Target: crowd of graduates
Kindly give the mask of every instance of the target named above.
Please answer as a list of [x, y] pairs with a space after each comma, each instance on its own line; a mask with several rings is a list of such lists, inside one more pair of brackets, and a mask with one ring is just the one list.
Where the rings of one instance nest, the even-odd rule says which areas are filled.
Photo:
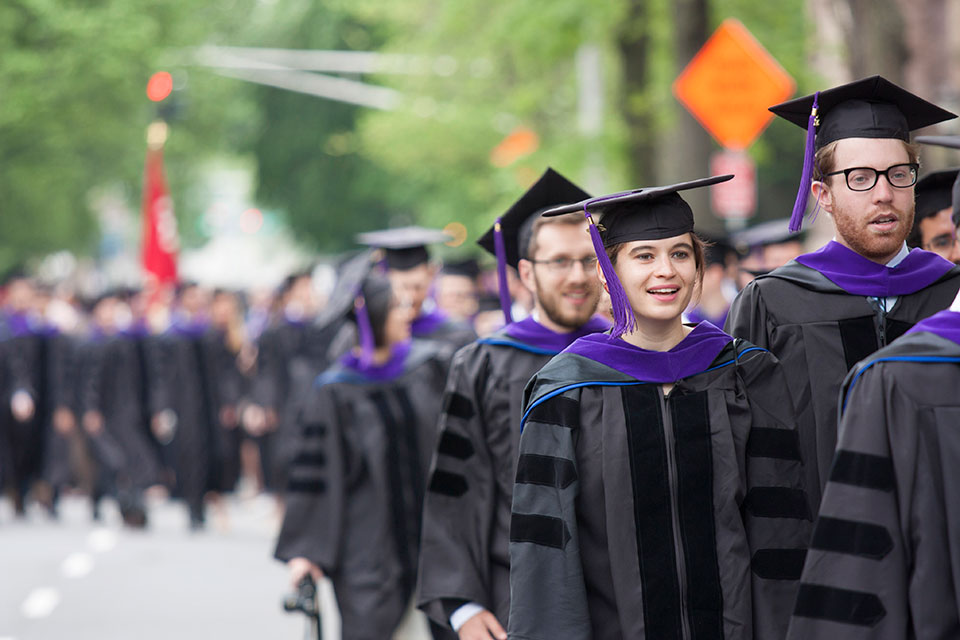
[[[497, 262], [485, 272], [472, 260], [437, 265], [428, 248], [449, 239], [443, 232], [412, 226], [360, 234], [360, 249], [338, 259], [336, 285], [321, 294], [308, 271], [290, 276], [272, 296], [262, 297], [183, 284], [169, 294], [112, 289], [82, 304], [17, 272], [7, 277], [0, 302], [0, 472], [18, 514], [32, 497], [55, 516], [60, 493], [79, 489], [90, 496], [95, 518], [101, 497], [113, 496], [129, 526], [146, 525], [145, 491], [164, 491], [185, 502], [193, 528], [204, 527], [207, 507], [245, 478], [256, 488], [282, 496], [285, 509], [274, 556], [288, 565], [291, 586], [327, 577], [334, 587], [345, 639], [388, 638], [425, 613], [433, 637], [467, 640], [557, 638], [947, 638], [960, 634], [955, 565], [957, 537], [955, 387], [960, 340], [959, 253], [960, 189], [957, 169], [920, 175], [919, 150], [909, 132], [956, 116], [876, 76], [771, 108], [807, 130], [805, 169], [794, 215], [722, 239], [699, 234], [683, 193], [736, 178], [719, 176], [595, 197], [550, 168], [477, 241]], [[802, 227], [809, 192], [832, 218], [837, 235], [821, 247], [805, 247]], [[960, 148], [956, 138], [929, 142]]]

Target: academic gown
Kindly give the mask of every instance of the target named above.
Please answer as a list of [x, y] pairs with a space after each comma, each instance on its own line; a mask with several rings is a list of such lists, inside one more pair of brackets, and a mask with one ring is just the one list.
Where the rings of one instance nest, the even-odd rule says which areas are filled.
[[442, 402], [441, 393], [452, 353], [429, 341], [415, 341], [397, 346], [390, 361], [381, 367], [363, 367], [350, 355], [319, 377], [306, 398], [297, 419], [301, 437], [287, 486], [286, 511], [274, 556], [283, 561], [303, 556], [320, 566], [333, 583], [341, 615], [344, 640], [380, 640], [391, 637], [408, 607], [415, 584], [424, 490]]
[[817, 520], [790, 631], [790, 639], [943, 639], [960, 637], [960, 387], [960, 313], [945, 311], [915, 326], [915, 330], [857, 365], [844, 382], [838, 447]]
[[475, 341], [478, 337], [472, 327], [466, 323], [453, 320], [439, 309], [419, 315], [411, 324], [411, 333], [414, 338], [434, 340], [449, 346], [456, 350]]
[[[841, 254], [832, 241], [823, 250], [838, 258], [820, 271], [795, 261], [757, 278], [744, 289], [733, 303], [725, 327], [728, 333], [771, 351], [782, 363], [798, 414], [798, 423], [812, 509], [816, 511], [822, 489], [826, 483], [836, 444], [837, 398], [843, 379], [854, 364], [902, 335], [917, 322], [949, 306], [960, 287], [960, 269], [943, 260], [922, 262], [913, 260], [895, 269], [907, 288], [884, 287], [882, 272], [872, 273], [873, 268], [885, 269], [858, 256], [848, 249]], [[850, 291], [864, 291], [862, 280], [873, 280], [879, 290], [869, 292], [877, 296], [898, 295], [896, 303], [885, 314], [877, 303]], [[915, 249], [913, 253], [934, 255]]]
[[[18, 512], [22, 510], [22, 502], [31, 484], [42, 473], [44, 449], [46, 441], [44, 394], [47, 373], [46, 343], [42, 325], [25, 315], [13, 314], [5, 318], [6, 331], [4, 339], [0, 343], [0, 365], [3, 369], [4, 383], [2, 403], [0, 403], [0, 464], [4, 474], [3, 483], [6, 488], [13, 491]], [[21, 390], [27, 392], [34, 401], [35, 411], [31, 419], [24, 422], [17, 421], [13, 416], [10, 404], [13, 394]]]
[[154, 352], [150, 359], [152, 365], [156, 367], [152, 382], [155, 410], [172, 410], [176, 417], [176, 426], [172, 441], [164, 445], [164, 458], [174, 469], [176, 494], [184, 499], [190, 511], [191, 523], [195, 526], [204, 522], [204, 496], [206, 492], [218, 489], [219, 465], [215, 428], [218, 423], [218, 408], [216, 404], [216, 385], [205, 339], [206, 326], [201, 324], [175, 323], [171, 329], [151, 343]]
[[261, 335], [258, 352], [257, 371], [253, 384], [252, 397], [258, 404], [275, 412], [278, 420], [276, 430], [260, 439], [267, 487], [275, 491], [283, 491], [291, 462], [296, 455], [299, 436], [296, 420], [298, 399], [306, 395], [314, 379], [333, 363], [330, 352], [331, 343], [342, 323], [320, 327], [312, 323], [291, 321], [284, 319], [269, 328]]
[[88, 411], [98, 411], [103, 417], [103, 432], [91, 438], [93, 451], [102, 468], [112, 475], [111, 483], [118, 483], [117, 489], [132, 497], [144, 489], [162, 481], [162, 465], [157, 448], [150, 434], [147, 411], [144, 406], [145, 364], [141, 362], [142, 352], [138, 347], [136, 335], [93, 336], [82, 348], [82, 359], [80, 395], [81, 416]]
[[583, 335], [606, 330], [610, 324], [595, 318], [577, 331], [558, 335], [528, 317], [458, 351], [453, 361], [447, 382], [423, 516], [423, 533], [419, 575], [418, 604], [434, 621], [449, 626], [450, 615], [460, 606], [472, 601], [492, 612], [505, 627], [509, 611], [509, 524], [524, 388], [529, 379], [556, 354]]
[[53, 413], [59, 409], [69, 410], [77, 419], [79, 385], [81, 378], [79, 370], [81, 364], [82, 350], [81, 342], [77, 337], [48, 329], [45, 336], [46, 379], [44, 385], [43, 402], [44, 406], [41, 412], [46, 423], [44, 430], [46, 437], [46, 443], [44, 449], [43, 476], [56, 493], [74, 480], [70, 460], [70, 440], [57, 432], [53, 426]]
[[[772, 354], [740, 340], [735, 341], [703, 322], [673, 350], [656, 355], [605, 335], [581, 339], [546, 365], [528, 384], [510, 531], [511, 580], [510, 639], [743, 639], [784, 637], [799, 578], [811, 517], [803, 487], [802, 467], [791, 402], [782, 370]], [[614, 356], [596, 355], [600, 338], [617, 343]], [[658, 383], [676, 379], [676, 385], [665, 398]]]

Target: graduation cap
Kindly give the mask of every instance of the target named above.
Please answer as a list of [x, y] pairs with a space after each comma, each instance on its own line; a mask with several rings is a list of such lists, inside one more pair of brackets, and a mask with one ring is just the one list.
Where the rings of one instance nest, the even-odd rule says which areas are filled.
[[458, 261], [445, 261], [442, 268], [442, 273], [448, 275], [461, 276], [469, 278], [472, 280], [476, 279], [480, 273], [479, 261], [475, 258], [469, 258]]
[[892, 138], [909, 142], [911, 131], [954, 118], [957, 116], [911, 93], [880, 76], [873, 76], [769, 107], [771, 112], [807, 130], [803, 170], [798, 194], [790, 221], [790, 231], [798, 231], [802, 224], [813, 174], [814, 153], [833, 141], [849, 138]]
[[506, 265], [517, 267], [520, 259], [525, 259], [532, 236], [533, 225], [539, 214], [549, 207], [582, 200], [591, 196], [552, 168], [547, 168], [545, 172], [504, 214], [497, 218], [493, 226], [478, 240], [478, 244], [487, 251], [497, 257], [499, 289], [502, 309], [508, 325], [513, 320], [510, 311], [511, 305], [508, 288]]
[[323, 327], [339, 319], [353, 315], [356, 321], [359, 342], [361, 349], [361, 362], [365, 367], [370, 365], [376, 347], [371, 315], [384, 316], [392, 298], [392, 292], [388, 279], [373, 273], [375, 262], [374, 251], [365, 250], [348, 257], [342, 262], [338, 271], [336, 283], [325, 308], [317, 322]]
[[725, 236], [714, 235], [699, 233], [697, 234], [704, 240], [706, 245], [705, 254], [705, 262], [707, 266], [715, 264], [725, 265], [727, 256], [737, 251], [729, 238]]
[[916, 208], [915, 225], [925, 218], [935, 215], [942, 210], [952, 207], [953, 199], [953, 187], [960, 175], [960, 169], [954, 168], [930, 173], [917, 182], [915, 190]]
[[388, 269], [404, 271], [412, 269], [429, 261], [429, 254], [425, 245], [448, 242], [452, 240], [452, 236], [440, 230], [423, 228], [418, 226], [410, 226], [400, 228], [381, 230], [359, 234], [355, 237], [358, 243], [383, 250]]
[[[625, 292], [606, 253], [606, 248], [618, 244], [640, 240], [656, 240], [678, 236], [694, 231], [694, 216], [692, 210], [678, 192], [712, 185], [730, 180], [735, 176], [728, 174], [663, 186], [644, 188], [612, 194], [551, 208], [540, 215], [548, 217], [583, 211], [590, 224], [590, 232], [598, 260], [605, 277], [611, 300], [614, 318], [613, 336], [617, 337], [634, 329], [635, 319]], [[601, 233], [593, 219], [593, 214], [600, 214]]]
[[733, 234], [731, 238], [736, 249], [742, 255], [748, 255], [756, 249], [787, 242], [802, 242], [805, 231], [795, 233], [790, 230], [788, 217], [760, 223]]
[[[915, 139], [918, 143], [955, 149], [960, 149], [960, 136], [919, 136]], [[953, 211], [952, 218], [955, 225], [960, 225], [960, 175], [958, 175], [953, 185], [952, 194]]]

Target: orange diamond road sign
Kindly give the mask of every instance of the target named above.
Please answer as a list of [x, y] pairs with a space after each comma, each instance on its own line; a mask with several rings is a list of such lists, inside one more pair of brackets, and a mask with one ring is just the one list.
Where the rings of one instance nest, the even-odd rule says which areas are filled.
[[795, 90], [795, 82], [791, 77], [738, 20], [730, 18], [724, 21], [687, 66], [673, 84], [674, 95], [721, 145], [729, 149], [745, 149], [755, 140], [774, 116], [766, 109], [791, 97]]

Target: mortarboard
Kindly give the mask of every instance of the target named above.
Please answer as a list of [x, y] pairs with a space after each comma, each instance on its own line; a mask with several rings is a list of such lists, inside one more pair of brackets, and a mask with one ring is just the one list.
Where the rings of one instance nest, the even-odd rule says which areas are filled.
[[790, 231], [798, 231], [802, 225], [812, 178], [815, 151], [834, 141], [849, 138], [892, 138], [909, 142], [911, 131], [954, 118], [957, 116], [915, 95], [880, 76], [872, 76], [780, 104], [769, 108], [771, 112], [807, 130], [803, 170], [798, 194], [790, 221]]
[[801, 242], [806, 231], [795, 233], [789, 229], [789, 219], [782, 218], [775, 220], [763, 222], [734, 233], [731, 238], [736, 249], [742, 255], [748, 255], [755, 249], [787, 242]]
[[[919, 136], [915, 139], [918, 143], [955, 149], [960, 149], [960, 136]], [[952, 194], [953, 211], [952, 218], [955, 225], [960, 225], [960, 175], [958, 175], [953, 185]]]
[[[712, 185], [727, 181], [735, 176], [727, 174], [665, 186], [644, 188], [612, 194], [551, 208], [541, 214], [544, 218], [580, 211], [584, 212], [590, 224], [590, 232], [598, 260], [606, 280], [615, 320], [612, 335], [616, 337], [634, 330], [635, 320], [625, 292], [604, 249], [618, 244], [640, 240], [654, 240], [675, 237], [694, 230], [694, 216], [692, 210], [678, 192]], [[593, 214], [600, 214], [601, 233], [593, 219]]]
[[470, 258], [458, 261], [444, 261], [442, 269], [442, 274], [467, 277], [473, 280], [479, 276], [480, 272], [480, 267], [476, 258]]
[[532, 235], [532, 227], [538, 215], [547, 208], [557, 205], [582, 200], [591, 196], [552, 168], [547, 168], [543, 175], [510, 207], [478, 241], [479, 246], [497, 257], [498, 267], [498, 276], [501, 306], [508, 324], [512, 321], [506, 270], [508, 264], [516, 268], [520, 259], [525, 259]]
[[952, 208], [953, 198], [953, 187], [960, 176], [960, 169], [954, 168], [930, 173], [917, 182], [915, 189], [916, 208], [915, 225], [925, 218], [932, 216], [944, 209]]
[[440, 230], [423, 228], [418, 226], [401, 227], [358, 234], [355, 239], [358, 243], [383, 250], [388, 269], [405, 271], [416, 267], [429, 261], [429, 254], [425, 245], [448, 242], [453, 237]]

